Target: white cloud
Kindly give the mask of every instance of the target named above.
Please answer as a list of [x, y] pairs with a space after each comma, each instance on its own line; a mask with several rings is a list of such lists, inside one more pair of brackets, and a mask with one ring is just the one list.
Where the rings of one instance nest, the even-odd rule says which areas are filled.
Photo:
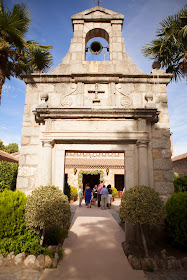
[[7, 130], [9, 129], [5, 126], [0, 126], [0, 130]]

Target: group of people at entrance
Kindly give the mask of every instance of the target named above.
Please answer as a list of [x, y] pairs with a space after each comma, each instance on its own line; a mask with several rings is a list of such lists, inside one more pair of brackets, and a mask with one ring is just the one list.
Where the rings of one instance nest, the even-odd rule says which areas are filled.
[[83, 195], [83, 191], [81, 187], [80, 186], [78, 191], [79, 203], [79, 207], [82, 207], [82, 205], [81, 205], [83, 197], [86, 197], [85, 198], [85, 203], [87, 207], [87, 208], [91, 208], [92, 201], [95, 207], [97, 202], [97, 206], [102, 208], [103, 210], [107, 209], [107, 205], [109, 209], [110, 207], [111, 209], [112, 190], [111, 185], [108, 185], [106, 189], [106, 186], [101, 183], [97, 186], [96, 184], [93, 189], [91, 189], [90, 184], [87, 184], [86, 183], [84, 196]]

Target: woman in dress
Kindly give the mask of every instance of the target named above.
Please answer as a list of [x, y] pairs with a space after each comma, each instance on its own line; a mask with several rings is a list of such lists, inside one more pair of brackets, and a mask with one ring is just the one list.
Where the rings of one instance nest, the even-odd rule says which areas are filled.
[[108, 201], [107, 202], [109, 210], [111, 207], [112, 191], [113, 193], [111, 186], [112, 185], [108, 185], [107, 187], [108, 191], [108, 195], [107, 199]]
[[91, 202], [90, 204], [91, 196], [91, 188], [89, 184], [86, 184], [85, 189], [85, 201], [87, 208], [91, 208]]

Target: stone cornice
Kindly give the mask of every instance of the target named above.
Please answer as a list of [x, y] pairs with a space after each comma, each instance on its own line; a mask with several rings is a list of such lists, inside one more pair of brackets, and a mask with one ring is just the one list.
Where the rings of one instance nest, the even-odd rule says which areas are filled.
[[36, 122], [45, 122], [46, 119], [135, 119], [142, 118], [154, 123], [158, 122], [158, 117], [159, 113], [157, 109], [122, 109], [102, 109], [102, 110], [91, 108], [36, 108], [33, 112], [35, 116]]
[[119, 83], [139, 83], [162, 84], [168, 84], [171, 80], [173, 76], [172, 74], [160, 74], [156, 75], [152, 74], [140, 74], [132, 75], [116, 73], [117, 74], [103, 73], [93, 73], [89, 74], [85, 73], [79, 74], [75, 74], [73, 73], [69, 75], [61, 74], [55, 74], [37, 73], [33, 73], [31, 74], [27, 74], [21, 75], [26, 84], [43, 83], [69, 83], [73, 82], [78, 83], [78, 82], [89, 83], [112, 83], [110, 82]]

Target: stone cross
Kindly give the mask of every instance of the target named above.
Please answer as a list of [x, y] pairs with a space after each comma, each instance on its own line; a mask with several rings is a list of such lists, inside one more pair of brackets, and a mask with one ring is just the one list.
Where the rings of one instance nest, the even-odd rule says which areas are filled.
[[103, 1], [97, 0], [98, 1], [93, 1], [99, 4], [98, 5], [98, 7], [100, 3], [103, 3]]
[[98, 89], [98, 85], [96, 82], [95, 86], [95, 90], [93, 91], [89, 90], [91, 91], [88, 91], [88, 93], [94, 93], [95, 95], [95, 100], [94, 98], [93, 103], [99, 102], [98, 103], [101, 101], [98, 99], [98, 94], [103, 93], [105, 93], [105, 91], [99, 91]]

